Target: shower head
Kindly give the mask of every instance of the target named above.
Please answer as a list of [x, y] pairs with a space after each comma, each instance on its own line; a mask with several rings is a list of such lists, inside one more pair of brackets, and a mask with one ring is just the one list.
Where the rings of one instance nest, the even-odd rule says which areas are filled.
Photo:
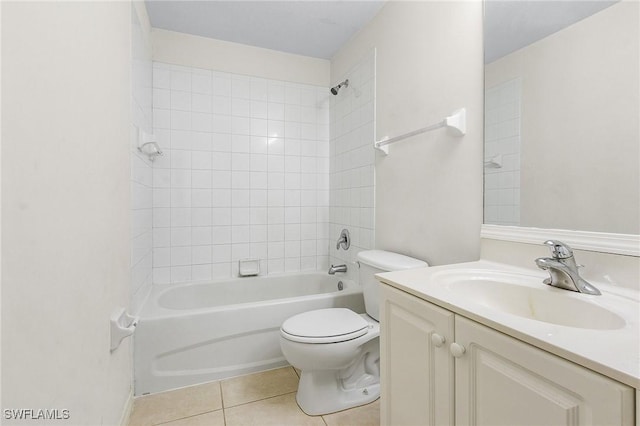
[[348, 87], [349, 83], [349, 80], [347, 79], [336, 86], [335, 86], [330, 89], [332, 94], [335, 95], [337, 95], [341, 87]]

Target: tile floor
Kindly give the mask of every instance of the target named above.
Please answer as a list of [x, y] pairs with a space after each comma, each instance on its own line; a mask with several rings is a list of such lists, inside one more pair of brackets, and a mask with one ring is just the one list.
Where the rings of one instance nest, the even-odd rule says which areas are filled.
[[291, 426], [379, 426], [379, 401], [363, 406], [323, 416], [308, 416], [298, 406], [295, 400], [295, 395], [298, 383], [298, 374], [292, 366], [248, 375], [179, 389], [136, 398], [128, 426], [229, 426], [268, 425]]

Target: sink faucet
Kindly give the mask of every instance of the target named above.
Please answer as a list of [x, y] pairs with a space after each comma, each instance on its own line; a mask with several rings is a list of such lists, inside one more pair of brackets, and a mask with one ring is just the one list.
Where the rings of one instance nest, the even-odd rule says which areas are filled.
[[551, 276], [543, 281], [545, 284], [564, 289], [592, 295], [600, 295], [601, 293], [598, 289], [582, 278], [579, 273], [573, 254], [572, 249], [563, 242], [555, 240], [548, 240], [543, 243], [548, 246], [552, 252], [552, 258], [539, 258], [534, 261], [540, 269], [547, 270]]
[[347, 266], [344, 264], [340, 265], [335, 265], [337, 266], [331, 265], [329, 269], [328, 274], [333, 275], [338, 272], [343, 272], [341, 273], [347, 272]]

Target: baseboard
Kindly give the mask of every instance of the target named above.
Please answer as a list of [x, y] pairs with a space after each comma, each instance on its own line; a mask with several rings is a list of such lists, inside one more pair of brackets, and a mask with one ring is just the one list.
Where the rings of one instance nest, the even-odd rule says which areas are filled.
[[133, 388], [131, 388], [122, 414], [119, 423], [120, 426], [128, 426], [130, 417], [133, 409], [134, 396], [133, 393]]

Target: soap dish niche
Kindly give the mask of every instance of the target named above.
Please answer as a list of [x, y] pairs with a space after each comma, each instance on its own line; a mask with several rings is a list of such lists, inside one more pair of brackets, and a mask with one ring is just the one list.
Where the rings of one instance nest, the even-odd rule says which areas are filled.
[[245, 277], [256, 276], [260, 274], [260, 259], [239, 259], [239, 277]]

